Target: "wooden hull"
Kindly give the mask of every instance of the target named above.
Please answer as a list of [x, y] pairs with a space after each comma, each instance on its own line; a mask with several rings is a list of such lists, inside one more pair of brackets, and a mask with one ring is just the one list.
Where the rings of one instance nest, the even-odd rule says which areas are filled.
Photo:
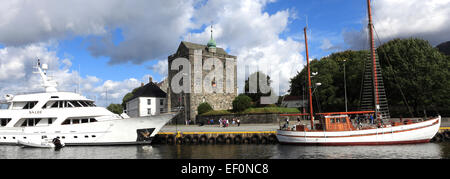
[[373, 129], [346, 131], [335, 131], [337, 132], [329, 131], [293, 131], [277, 130], [277, 138], [281, 144], [310, 145], [330, 145], [334, 146], [347, 145], [386, 145], [407, 144], [426, 143], [430, 141], [438, 131], [441, 123], [441, 116], [422, 122], [405, 125]]

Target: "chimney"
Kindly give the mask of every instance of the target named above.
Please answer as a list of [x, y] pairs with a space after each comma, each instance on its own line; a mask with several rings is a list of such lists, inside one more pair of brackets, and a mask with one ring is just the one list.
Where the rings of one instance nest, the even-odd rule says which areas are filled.
[[144, 85], [144, 83], [141, 83], [141, 87], [145, 86]]
[[149, 83], [150, 83], [154, 82], [152, 80], [152, 78], [153, 77], [149, 76]]

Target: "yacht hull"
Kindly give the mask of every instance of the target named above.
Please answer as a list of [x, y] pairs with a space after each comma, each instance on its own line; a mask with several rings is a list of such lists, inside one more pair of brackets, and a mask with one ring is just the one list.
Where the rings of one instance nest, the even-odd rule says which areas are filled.
[[310, 145], [328, 145], [335, 146], [346, 145], [344, 146], [353, 145], [386, 145], [407, 144], [426, 143], [430, 141], [438, 131], [441, 123], [441, 117], [439, 117], [421, 122], [412, 124], [389, 127], [372, 129], [348, 131], [294, 131], [277, 130], [277, 138], [281, 144]]
[[112, 120], [108, 120], [91, 123], [68, 125], [64, 125], [41, 127], [22, 127], [6, 128], [0, 129], [0, 144], [18, 144], [18, 140], [38, 140], [44, 136], [51, 139], [58, 138], [67, 146], [94, 145], [127, 145], [150, 144], [154, 137], [169, 120], [173, 118], [176, 114], [163, 114], [161, 115], [137, 118], [120, 119]]

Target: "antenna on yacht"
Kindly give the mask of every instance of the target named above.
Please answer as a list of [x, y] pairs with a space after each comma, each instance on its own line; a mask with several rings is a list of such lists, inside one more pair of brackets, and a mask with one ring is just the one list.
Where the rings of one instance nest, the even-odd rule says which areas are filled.
[[81, 79], [80, 64], [78, 64], [78, 92], [81, 96], [81, 90], [80, 83]]
[[42, 85], [45, 89], [45, 92], [49, 93], [53, 92], [57, 92], [56, 86], [57, 88], [57, 82], [53, 80], [49, 77], [47, 75], [48, 65], [46, 64], [42, 64], [40, 63], [40, 59], [38, 59], [37, 65], [33, 68], [37, 69], [37, 71], [32, 73], [36, 73], [40, 74], [41, 78], [43, 82], [42, 81]]

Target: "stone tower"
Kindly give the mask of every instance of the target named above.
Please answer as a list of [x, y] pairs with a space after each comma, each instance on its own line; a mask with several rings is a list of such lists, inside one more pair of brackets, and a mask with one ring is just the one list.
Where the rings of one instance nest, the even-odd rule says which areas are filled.
[[[237, 95], [237, 77], [236, 56], [229, 55], [223, 48], [217, 48], [211, 32], [211, 38], [207, 45], [203, 45], [184, 41], [181, 42], [175, 54], [168, 56], [168, 82], [169, 86], [168, 90], [168, 109], [175, 109], [180, 106], [185, 106], [185, 114], [179, 117], [178, 122], [186, 120], [196, 121], [196, 116], [198, 113], [197, 108], [201, 103], [205, 102], [209, 103], [214, 110], [225, 110], [232, 109], [232, 102]], [[186, 81], [175, 78], [177, 74], [179, 75], [184, 66], [179, 69], [172, 70], [172, 66], [175, 60], [180, 58], [187, 59], [190, 66], [186, 74], [182, 75], [186, 78], [189, 73], [190, 80], [190, 84], [185, 84], [190, 86], [190, 92], [186, 93], [182, 92], [175, 92], [174, 88], [171, 84], [176, 83], [181, 84]], [[223, 73], [223, 78], [221, 79], [214, 77], [211, 84], [206, 81], [208, 75], [217, 68], [220, 68], [221, 74]], [[213, 59], [219, 59], [217, 60], [213, 60], [215, 64], [209, 69], [205, 69], [207, 62]], [[214, 89], [219, 86], [224, 88], [221, 90], [212, 92], [207, 90], [206, 88]], [[199, 90], [199, 85], [201, 89]]]

